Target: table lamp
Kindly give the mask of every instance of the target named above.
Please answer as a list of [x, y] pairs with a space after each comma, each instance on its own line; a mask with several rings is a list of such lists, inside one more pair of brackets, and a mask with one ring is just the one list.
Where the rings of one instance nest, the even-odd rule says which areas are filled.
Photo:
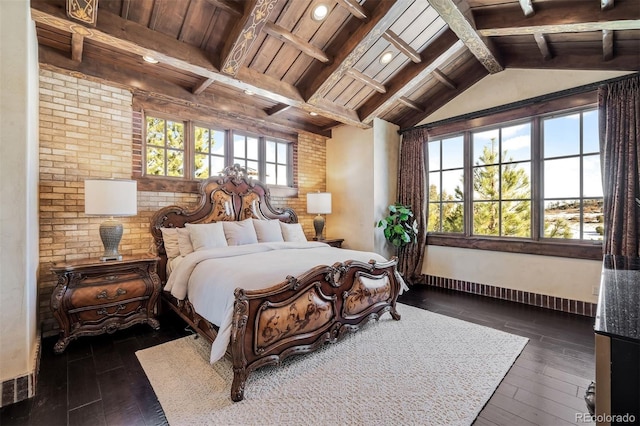
[[85, 180], [85, 214], [89, 216], [108, 216], [109, 218], [100, 225], [99, 231], [104, 247], [104, 253], [100, 261], [123, 260], [118, 251], [118, 247], [123, 233], [123, 225], [113, 216], [132, 216], [137, 214], [137, 182], [133, 180], [100, 179]]
[[321, 215], [331, 213], [331, 193], [325, 192], [307, 193], [307, 213], [318, 214], [314, 219], [314, 228], [317, 235], [312, 239], [317, 240], [324, 240], [322, 233], [324, 228], [325, 220]]

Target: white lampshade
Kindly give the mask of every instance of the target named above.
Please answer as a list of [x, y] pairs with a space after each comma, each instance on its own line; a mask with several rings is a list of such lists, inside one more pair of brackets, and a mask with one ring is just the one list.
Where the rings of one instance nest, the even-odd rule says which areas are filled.
[[315, 193], [307, 193], [307, 213], [322, 214], [330, 214], [332, 209], [331, 200], [331, 193], [325, 192], [319, 192]]
[[95, 216], [132, 216], [137, 214], [137, 182], [133, 180], [101, 179], [85, 180], [85, 214]]

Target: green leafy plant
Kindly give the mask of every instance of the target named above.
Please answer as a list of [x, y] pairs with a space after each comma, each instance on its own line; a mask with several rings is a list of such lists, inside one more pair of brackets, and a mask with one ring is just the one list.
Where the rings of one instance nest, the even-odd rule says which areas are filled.
[[396, 247], [402, 247], [408, 244], [417, 242], [417, 236], [418, 230], [416, 221], [410, 207], [397, 203], [388, 206], [389, 215], [378, 223], [376, 227], [383, 228], [386, 240]]

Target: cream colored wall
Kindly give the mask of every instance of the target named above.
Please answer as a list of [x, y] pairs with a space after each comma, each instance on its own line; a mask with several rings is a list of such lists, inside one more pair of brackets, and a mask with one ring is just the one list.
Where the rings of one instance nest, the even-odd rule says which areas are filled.
[[35, 369], [35, 352], [37, 345], [36, 308], [38, 253], [38, 94], [38, 77], [37, 44], [34, 24], [30, 18], [29, 1], [0, 1], [0, 109], [3, 125], [0, 137], [0, 382], [33, 373]]
[[398, 153], [400, 138], [397, 132], [398, 127], [382, 120], [376, 119], [371, 129], [359, 129], [343, 125], [333, 130], [332, 138], [327, 141], [326, 149], [327, 153], [327, 190], [332, 193], [333, 213], [327, 216], [327, 238], [345, 238], [344, 247], [359, 250], [373, 251], [388, 257], [394, 253], [385, 242], [381, 231], [374, 226], [380, 218], [386, 215], [387, 206], [395, 201], [396, 195]]
[[[422, 272], [426, 274], [532, 292], [547, 295], [595, 303], [598, 299], [593, 290], [599, 285], [601, 262], [575, 259], [433, 246], [428, 246]], [[423, 121], [421, 124], [432, 122], [467, 113], [501, 105], [627, 74], [623, 72], [540, 70], [507, 69], [503, 72], [486, 77]]]

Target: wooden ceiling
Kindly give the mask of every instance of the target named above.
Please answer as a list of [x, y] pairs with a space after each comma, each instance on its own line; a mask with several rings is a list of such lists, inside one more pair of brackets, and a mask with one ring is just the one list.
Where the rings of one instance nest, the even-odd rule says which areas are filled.
[[[303, 131], [330, 137], [330, 129], [342, 123], [368, 129], [376, 116], [403, 127], [411, 127], [490, 73], [497, 73], [507, 68], [536, 68], [640, 71], [640, 1], [636, 0], [168, 0], [99, 0], [96, 25], [82, 24], [67, 17], [65, 0], [31, 0], [32, 17], [36, 23], [41, 66], [107, 81], [129, 88], [136, 94], [159, 98], [245, 121], [249, 121], [281, 131]], [[328, 15], [322, 22], [312, 19], [312, 9], [321, 2], [328, 7]], [[384, 52], [392, 53], [392, 60], [384, 65], [379, 59]], [[159, 60], [156, 65], [143, 61], [144, 54]], [[78, 4], [95, 4], [98, 0], [72, 0]]]

